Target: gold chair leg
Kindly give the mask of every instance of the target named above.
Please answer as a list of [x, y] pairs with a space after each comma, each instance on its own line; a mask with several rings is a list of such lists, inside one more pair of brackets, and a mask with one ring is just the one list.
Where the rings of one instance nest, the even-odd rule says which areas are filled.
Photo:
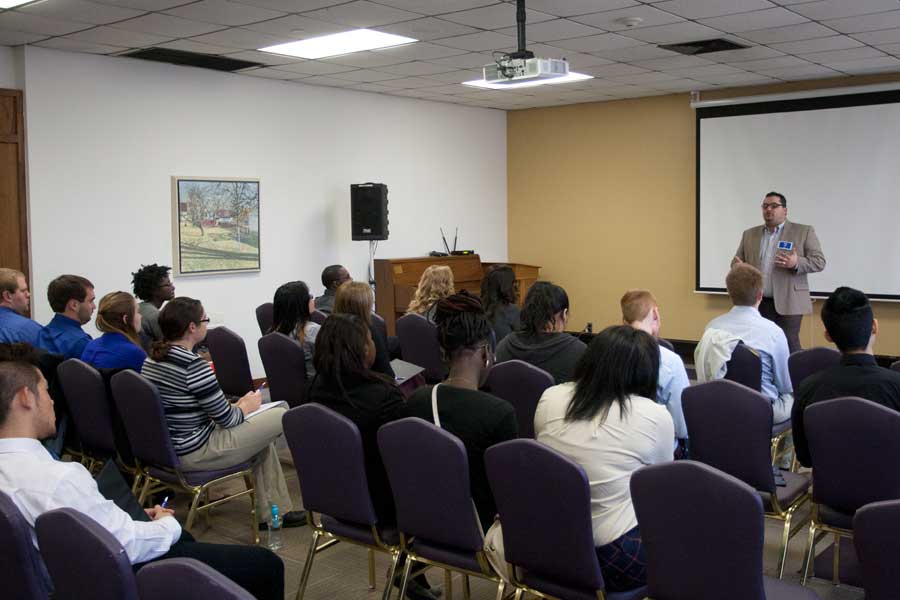
[[399, 563], [400, 551], [396, 552], [392, 552], [392, 558], [390, 567], [388, 573], [382, 600], [390, 600], [390, 598], [393, 586], [393, 582], [396, 575], [397, 567], [398, 561]]
[[313, 534], [312, 539], [305, 564], [302, 572], [297, 594], [296, 596], [296, 600], [302, 600], [311, 570], [316, 551], [318, 539], [320, 535], [318, 531], [314, 531]]
[[374, 590], [376, 586], [375, 583], [375, 564], [374, 551], [370, 548], [368, 551], [368, 578], [369, 590]]
[[405, 563], [398, 597], [401, 600], [406, 597], [406, 591], [412, 566], [413, 561], [407, 554], [407, 559]]
[[514, 600], [521, 600], [523, 597], [523, 591], [521, 588], [517, 588], [515, 593]]
[[471, 600], [471, 596], [470, 583], [469, 577], [467, 574], [463, 574], [463, 581], [462, 583], [464, 600]]
[[805, 554], [802, 567], [801, 585], [805, 586], [807, 582], [810, 567], [812, 563], [815, 550], [815, 538], [816, 528], [815, 523], [811, 521], [808, 536]]
[[497, 593], [495, 599], [496, 600], [503, 600], [503, 598], [505, 591], [505, 583], [502, 579], [498, 584]]
[[833, 557], [833, 564], [832, 581], [833, 585], [840, 585], [839, 568], [839, 564], [840, 548], [841, 536], [835, 532], [834, 536]]
[[151, 480], [149, 476], [147, 476], [141, 489], [141, 492], [138, 499], [139, 504], [143, 507], [145, 503], [149, 490], [151, 486]]
[[137, 496], [141, 487], [142, 475], [140, 471], [136, 471], [133, 482], [131, 490], [133, 495]]
[[793, 514], [793, 509], [790, 509], [785, 518], [782, 536], [782, 543], [778, 566], [778, 579], [783, 579], [783, 575], [790, 535], [791, 525]]
[[192, 493], [192, 500], [184, 528], [189, 531], [191, 530], [196, 517], [198, 504], [202, 495], [202, 490], [194, 489]]
[[[453, 594], [452, 574], [449, 570], [445, 569], [444, 572], [444, 598], [447, 600], [452, 600]], [[402, 595], [400, 600], [403, 600]]]
[[252, 492], [248, 495], [250, 502], [251, 539], [255, 545], [259, 545], [260, 541], [259, 530], [259, 520], [256, 507], [256, 499], [255, 478], [251, 472], [243, 476], [246, 488]]

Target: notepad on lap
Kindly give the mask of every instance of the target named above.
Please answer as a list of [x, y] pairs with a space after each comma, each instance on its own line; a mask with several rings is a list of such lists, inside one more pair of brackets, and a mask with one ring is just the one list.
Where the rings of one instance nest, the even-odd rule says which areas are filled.
[[245, 416], [245, 420], [253, 417], [266, 411], [278, 406], [283, 406], [287, 408], [288, 406], [285, 401], [277, 401], [261, 405], [261, 407]]
[[414, 364], [398, 359], [394, 359], [390, 363], [395, 375], [395, 381], [397, 384], [401, 384], [421, 373], [424, 372], [424, 368]]

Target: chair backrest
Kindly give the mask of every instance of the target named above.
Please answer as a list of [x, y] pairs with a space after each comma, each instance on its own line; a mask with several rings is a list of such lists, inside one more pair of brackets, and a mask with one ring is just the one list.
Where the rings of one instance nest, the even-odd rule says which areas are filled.
[[726, 369], [725, 379], [739, 383], [757, 391], [761, 391], [762, 370], [760, 357], [756, 353], [742, 342], [739, 342], [735, 347], [730, 359], [726, 364]]
[[396, 504], [398, 529], [405, 534], [432, 543], [462, 551], [476, 552], [483, 548], [483, 534], [471, 495], [468, 459], [465, 447], [459, 438], [419, 418], [410, 417], [382, 425], [378, 431], [378, 444]]
[[74, 509], [61, 508], [44, 513], [37, 518], [35, 528], [41, 553], [44, 558], [54, 586], [54, 597], [69, 600], [138, 600], [137, 588], [132, 567], [125, 549], [115, 537], [91, 518]]
[[858, 510], [853, 520], [854, 543], [862, 574], [862, 578], [867, 600], [894, 600], [897, 596], [898, 585], [897, 576], [897, 558], [900, 554], [900, 499], [868, 504]]
[[265, 302], [257, 307], [255, 310], [256, 319], [262, 335], [266, 334], [271, 330], [273, 323], [274, 304], [271, 302]]
[[663, 347], [674, 352], [675, 352], [675, 349], [673, 344], [669, 341], [663, 338], [658, 337], [657, 340], [658, 344]]
[[32, 541], [32, 529], [11, 499], [4, 493], [0, 491], [0, 545], [3, 549], [3, 560], [0, 560], [0, 579], [3, 583], [4, 597], [26, 600], [45, 600], [49, 597], [51, 589], [50, 578], [43, 561]]
[[804, 426], [813, 467], [813, 501], [833, 508], [851, 513], [868, 503], [885, 500], [900, 499], [900, 470], [894, 468], [894, 457], [900, 456], [900, 413], [870, 401], [859, 398], [840, 398], [813, 403], [804, 411]]
[[324, 406], [316, 403], [310, 403], [291, 409], [285, 413], [282, 420], [284, 433], [293, 458], [299, 481], [304, 507], [308, 510], [363, 525], [374, 525], [377, 521], [369, 490], [365, 466], [365, 457], [359, 429], [351, 420]]
[[414, 314], [407, 314], [398, 319], [396, 323], [396, 329], [400, 344], [402, 359], [424, 368], [425, 379], [431, 382], [436, 382], [445, 378], [447, 373], [447, 367], [443, 360], [436, 332], [436, 326], [420, 315]]
[[771, 493], [775, 491], [775, 482], [771, 467], [771, 435], [773, 416], [771, 401], [760, 393], [740, 384], [727, 380], [716, 380], [685, 388], [682, 393], [682, 406], [690, 438], [691, 458], [712, 466], [741, 480], [757, 490]]
[[216, 377], [224, 393], [231, 396], [241, 396], [253, 390], [253, 383], [246, 346], [242, 338], [235, 332], [224, 326], [219, 326], [208, 330], [206, 342], [215, 366]]
[[136, 458], [145, 464], [174, 469], [180, 467], [180, 463], [174, 450], [158, 391], [155, 385], [134, 371], [125, 370], [111, 377], [111, 385], [114, 402], [121, 417], [132, 450]]
[[319, 310], [316, 310], [311, 314], [310, 319], [314, 322], [320, 325], [324, 324], [325, 320], [328, 315]]
[[515, 359], [494, 365], [491, 369], [487, 381], [487, 385], [491, 393], [507, 401], [515, 408], [518, 425], [518, 434], [520, 438], [534, 438], [534, 415], [539, 400], [545, 390], [556, 384], [553, 376], [541, 369], [523, 361]]
[[520, 439], [507, 441], [490, 447], [485, 454], [485, 465], [502, 524], [505, 557], [507, 561], [542, 578], [557, 581], [567, 586], [598, 590], [605, 588], [596, 554], [593, 537], [589, 482], [582, 467], [556, 451], [534, 440]]
[[137, 574], [137, 586], [141, 600], [204, 600], [208, 599], [225, 600], [253, 600], [254, 596], [242, 587], [211, 567], [195, 559], [187, 558], [174, 558], [155, 562], [145, 566]]
[[265, 335], [259, 339], [258, 344], [259, 351], [266, 375], [272, 401], [286, 401], [290, 407], [298, 406], [304, 402], [307, 377], [304, 350], [298, 342], [279, 332], [274, 332]]
[[94, 368], [78, 359], [72, 358], [63, 362], [57, 369], [57, 376], [62, 387], [69, 407], [69, 413], [74, 422], [80, 441], [86, 450], [93, 451], [109, 456], [116, 456], [116, 446], [113, 431], [113, 421], [110, 402], [102, 375]]
[[839, 351], [826, 347], [817, 347], [795, 352], [788, 357], [788, 365], [791, 382], [795, 395], [799, 389], [802, 382], [809, 376], [840, 364], [841, 356]]
[[384, 340], [388, 340], [388, 335], [387, 328], [385, 320], [381, 316], [376, 313], [371, 313], [371, 323], [373, 328], [380, 333]]
[[764, 533], [762, 501], [758, 493], [746, 484], [731, 476], [706, 465], [692, 461], [677, 461], [645, 467], [632, 474], [630, 483], [632, 499], [647, 557], [648, 596], [666, 600], [765, 600], [762, 571]]
[[900, 360], [893, 362], [890, 367], [892, 370], [896, 371], [900, 371]]

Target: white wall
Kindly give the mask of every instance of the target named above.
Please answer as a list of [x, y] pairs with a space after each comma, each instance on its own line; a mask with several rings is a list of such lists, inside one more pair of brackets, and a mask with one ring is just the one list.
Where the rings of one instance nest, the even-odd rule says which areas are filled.
[[277, 285], [300, 278], [321, 293], [319, 278], [323, 265], [345, 263], [357, 279], [365, 278], [369, 244], [350, 241], [349, 184], [374, 180], [389, 185], [390, 240], [379, 244], [378, 257], [420, 256], [440, 246], [438, 227], [460, 228], [460, 248], [476, 248], [485, 260], [506, 260], [507, 247], [506, 198], [506, 118], [504, 112], [297, 84], [119, 58], [73, 54], [28, 47], [25, 55], [32, 262], [35, 318], [44, 323], [52, 315], [43, 293], [52, 278], [66, 271], [90, 277], [100, 295], [118, 289], [130, 290], [130, 273], [143, 263], [172, 264], [170, 176], [245, 177], [261, 179], [261, 273], [176, 279], [177, 294], [201, 298], [211, 318], [236, 330], [247, 342], [254, 376], [264, 375], [255, 345], [259, 335], [253, 308], [270, 299]]
[[14, 48], [10, 47], [0, 46], [0, 88], [5, 89], [20, 89], [21, 85], [16, 62], [18, 57], [21, 57], [21, 49]]

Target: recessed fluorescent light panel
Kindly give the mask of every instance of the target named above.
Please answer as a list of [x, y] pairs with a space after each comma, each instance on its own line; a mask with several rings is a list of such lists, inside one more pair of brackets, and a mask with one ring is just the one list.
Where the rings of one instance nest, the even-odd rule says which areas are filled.
[[22, 5], [27, 4], [35, 0], [0, 0], [0, 9], [6, 9], [11, 8]]
[[593, 76], [574, 72], [569, 72], [566, 76], [546, 79], [527, 81], [519, 83], [495, 83], [482, 80], [475, 80], [462, 82], [463, 85], [480, 88], [500, 90], [517, 89], [547, 85], [554, 85], [595, 78]]
[[345, 32], [260, 48], [259, 51], [310, 59], [316, 59], [413, 43], [419, 40], [412, 38], [365, 29], [358, 29]]

